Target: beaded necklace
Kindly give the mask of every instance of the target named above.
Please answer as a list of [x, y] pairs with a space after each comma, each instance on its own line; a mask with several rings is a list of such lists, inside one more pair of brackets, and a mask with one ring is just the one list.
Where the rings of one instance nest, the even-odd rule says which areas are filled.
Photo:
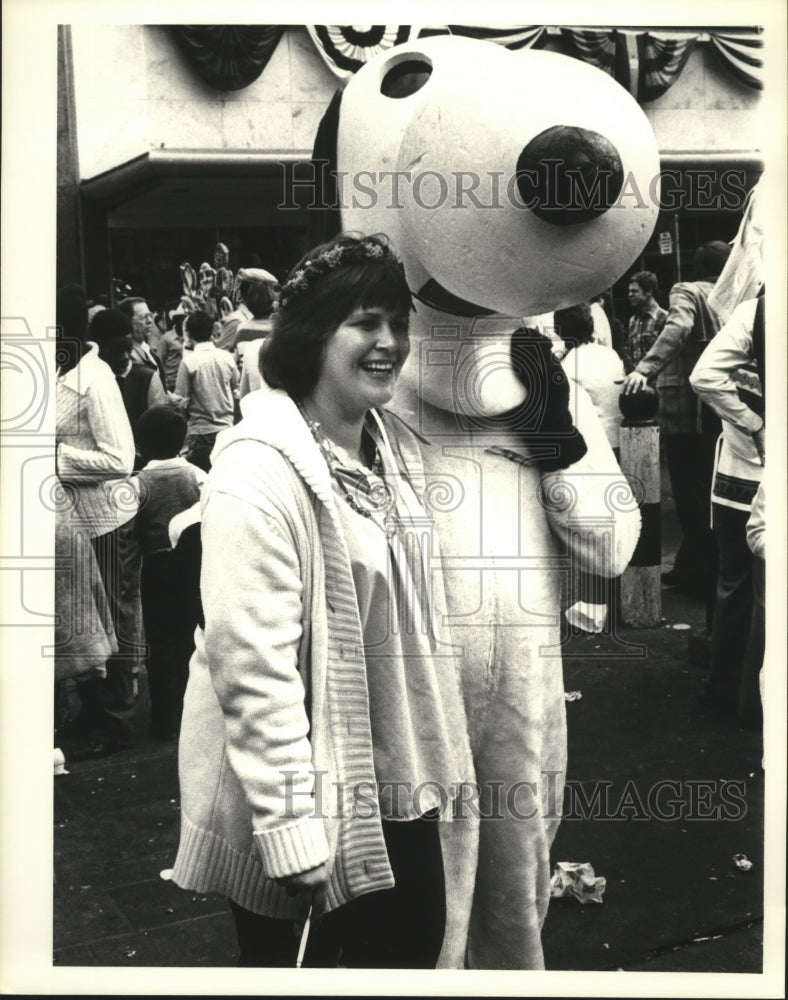
[[332, 477], [339, 487], [342, 495], [352, 510], [365, 517], [376, 520], [376, 516], [384, 519], [383, 529], [387, 535], [393, 530], [389, 522], [388, 515], [395, 511], [395, 498], [391, 488], [385, 483], [382, 458], [378, 447], [368, 428], [363, 430], [375, 451], [371, 468], [365, 466], [342, 447], [325, 435], [320, 424], [309, 415], [302, 403], [298, 401], [297, 406], [322, 454]]

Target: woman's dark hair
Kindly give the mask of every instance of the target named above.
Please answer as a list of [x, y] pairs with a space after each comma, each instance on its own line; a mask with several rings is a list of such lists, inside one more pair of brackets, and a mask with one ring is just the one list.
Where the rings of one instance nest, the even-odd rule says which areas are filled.
[[558, 334], [569, 349], [592, 341], [594, 332], [594, 324], [593, 317], [589, 304], [581, 303], [574, 306], [559, 310], [554, 313], [554, 323]]
[[177, 408], [169, 404], [152, 406], [140, 416], [135, 425], [135, 439], [142, 455], [146, 459], [163, 459], [176, 457], [183, 445], [187, 432], [187, 421]]
[[279, 309], [273, 315], [273, 328], [260, 359], [260, 370], [267, 384], [273, 388], [282, 388], [297, 400], [309, 394], [318, 381], [326, 342], [345, 319], [358, 308], [382, 308], [392, 313], [409, 315], [413, 305], [403, 268], [384, 235], [366, 236], [344, 233], [308, 252], [290, 273], [282, 287]]

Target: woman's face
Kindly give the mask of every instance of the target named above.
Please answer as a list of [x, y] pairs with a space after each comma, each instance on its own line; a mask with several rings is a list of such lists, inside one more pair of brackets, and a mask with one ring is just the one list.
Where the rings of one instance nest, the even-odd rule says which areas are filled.
[[357, 308], [336, 329], [327, 342], [315, 393], [333, 401], [348, 420], [362, 416], [371, 408], [385, 405], [392, 397], [397, 379], [410, 350], [408, 330], [409, 318], [407, 314], [393, 314], [381, 307]]

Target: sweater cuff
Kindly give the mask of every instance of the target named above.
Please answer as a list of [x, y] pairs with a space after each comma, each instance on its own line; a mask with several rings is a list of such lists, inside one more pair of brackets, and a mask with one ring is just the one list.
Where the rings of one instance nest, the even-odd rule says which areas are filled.
[[255, 838], [262, 858], [263, 868], [268, 878], [277, 878], [301, 873], [312, 869], [326, 862], [329, 857], [329, 849], [322, 819], [315, 816], [307, 816], [292, 826], [264, 831], [256, 831]]
[[[78, 468], [72, 460], [72, 455], [73, 447], [62, 441], [57, 445], [56, 458], [56, 464], [58, 477], [62, 480], [72, 482], [82, 480], [91, 480], [90, 476], [85, 474], [83, 470]], [[99, 475], [94, 475], [92, 479], [98, 479]]]

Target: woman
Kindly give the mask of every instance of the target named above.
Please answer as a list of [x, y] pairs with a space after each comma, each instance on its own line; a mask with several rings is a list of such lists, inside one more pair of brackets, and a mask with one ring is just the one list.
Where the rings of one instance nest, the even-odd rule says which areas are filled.
[[[613, 349], [596, 341], [594, 320], [590, 305], [582, 303], [555, 312], [555, 327], [568, 350], [561, 362], [566, 375], [587, 392], [601, 423], [616, 460], [620, 462], [620, 429], [622, 417], [618, 404], [624, 372], [623, 362]], [[566, 616], [573, 628], [589, 632], [611, 631], [615, 628], [612, 619], [617, 603], [618, 582], [608, 577], [592, 575], [578, 570], [570, 591], [577, 600], [567, 610]]]
[[408, 328], [411, 298], [401, 265], [383, 238], [343, 235], [309, 253], [287, 278], [261, 364], [269, 390], [244, 397], [244, 420], [219, 437], [203, 499], [201, 589], [205, 627], [197, 630], [181, 733], [180, 764], [183, 832], [172, 878], [185, 888], [226, 894], [235, 918], [243, 965], [294, 965], [298, 943], [292, 928], [313, 911], [305, 965], [370, 967], [434, 967], [441, 948], [445, 917], [443, 868], [436, 817], [447, 818], [461, 783], [472, 778], [464, 715], [451, 647], [438, 636], [444, 597], [429, 570], [437, 545], [418, 497], [424, 486], [417, 439], [400, 421], [380, 409], [389, 401], [409, 349]]
[[555, 327], [568, 350], [561, 362], [567, 376], [582, 386], [590, 397], [612, 449], [618, 461], [619, 451], [620, 425], [622, 418], [618, 403], [621, 392], [620, 383], [624, 376], [623, 363], [614, 350], [596, 341], [594, 321], [590, 307], [584, 303], [555, 312]]

